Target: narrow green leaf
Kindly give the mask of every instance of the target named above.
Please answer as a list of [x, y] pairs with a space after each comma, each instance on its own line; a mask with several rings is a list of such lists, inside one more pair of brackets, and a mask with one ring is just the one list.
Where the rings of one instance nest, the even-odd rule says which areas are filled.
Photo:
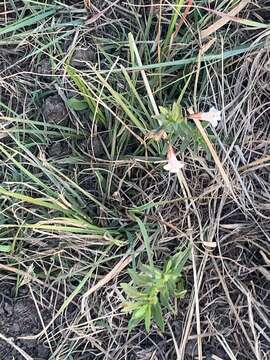
[[74, 83], [79, 90], [84, 99], [87, 103], [92, 114], [96, 116], [97, 120], [103, 124], [103, 125], [107, 126], [106, 120], [105, 116], [101, 110], [100, 107], [99, 103], [94, 95], [93, 90], [90, 86], [79, 73], [75, 69], [68, 65], [67, 64], [66, 69], [67, 73]]
[[142, 306], [135, 311], [134, 312], [132, 317], [135, 319], [142, 318], [144, 317], [147, 310], [147, 305], [144, 305]]
[[17, 31], [22, 28], [33, 25], [46, 18], [52, 15], [56, 12], [56, 8], [46, 12], [42, 11], [33, 15], [26, 17], [21, 20], [17, 21], [18, 20], [14, 21], [11, 25], [6, 26], [0, 30], [0, 36], [2, 36], [5, 34], [15, 31]]
[[127, 295], [132, 298], [137, 298], [143, 296], [144, 296], [144, 294], [138, 291], [133, 287], [126, 283], [121, 283], [121, 286]]
[[248, 26], [253, 27], [260, 29], [269, 29], [270, 27], [270, 25], [268, 24], [262, 23], [260, 22], [247, 19], [242, 19], [243, 18], [239, 19], [235, 19], [235, 21], [240, 23], [240, 24]]
[[166, 36], [162, 50], [164, 50], [169, 44], [171, 40], [172, 35], [175, 29], [175, 26], [178, 18], [180, 14], [180, 11], [185, 1], [183, 0], [179, 0], [177, 4], [176, 2], [176, 6], [173, 7], [174, 11], [173, 15], [172, 16], [171, 21], [169, 25], [169, 27], [167, 31]]
[[35, 198], [18, 193], [11, 191], [6, 190], [2, 187], [0, 185], [0, 195], [4, 195], [3, 196], [12, 198], [39, 206], [44, 207], [48, 209], [61, 211], [64, 213], [69, 213], [70, 211], [63, 205], [58, 201], [53, 199]]
[[162, 288], [160, 292], [160, 296], [161, 304], [166, 307], [168, 308], [169, 306], [169, 293], [167, 287], [163, 287], [165, 288]]
[[162, 332], [163, 330], [164, 332], [164, 320], [162, 314], [161, 306], [160, 305], [158, 301], [155, 305], [152, 305], [152, 308], [153, 318], [156, 323]]
[[137, 128], [145, 134], [147, 131], [143, 122], [139, 119], [135, 115], [131, 110], [130, 105], [123, 95], [114, 90], [112, 86], [108, 83], [108, 81], [101, 76], [100, 72], [99, 72], [94, 69], [93, 70], [97, 77], [105, 88], [109, 91], [115, 100], [118, 106], [122, 108], [122, 109]]
[[187, 292], [186, 290], [184, 290], [177, 292], [176, 290], [175, 292], [175, 296], [177, 299], [181, 299], [184, 298]]
[[142, 100], [140, 95], [138, 94], [137, 90], [132, 81], [128, 73], [124, 67], [122, 65], [121, 68], [123, 72], [125, 78], [130, 88], [130, 89], [136, 98], [141, 107], [144, 114], [146, 114], [149, 119], [151, 119], [151, 114], [150, 114], [148, 109], [145, 106]]
[[150, 240], [145, 226], [143, 222], [137, 217], [135, 217], [135, 219], [137, 222], [141, 231], [143, 237], [146, 250], [148, 256], [148, 260], [151, 267], [153, 269], [154, 266], [153, 261], [153, 255], [152, 250], [150, 244]]
[[181, 251], [174, 255], [173, 261], [174, 265], [174, 268], [178, 270], [176, 271], [180, 274], [181, 273], [184, 266], [188, 259], [189, 259], [190, 255], [190, 247], [187, 247], [185, 250]]
[[157, 272], [159, 276], [161, 276], [161, 272], [157, 269], [156, 269], [153, 267], [147, 264], [141, 264], [140, 266], [140, 270], [143, 271], [141, 272], [151, 277], [151, 278], [157, 274]]
[[83, 100], [78, 100], [77, 98], [73, 97], [69, 99], [68, 99], [67, 103], [70, 108], [77, 111], [81, 111], [85, 110], [89, 108], [87, 101]]
[[139, 306], [140, 308], [141, 304], [136, 302], [131, 302], [131, 301], [129, 302], [124, 302], [123, 305], [123, 312], [128, 313], [135, 311]]
[[146, 310], [145, 313], [145, 327], [147, 332], [151, 331], [150, 330], [151, 320], [152, 314], [151, 309], [151, 305], [148, 305]]
[[[194, 56], [189, 58], [183, 59], [151, 64], [139, 66], [127, 67], [126, 70], [129, 71], [136, 71], [156, 69], [160, 69], [165, 67], [168, 68], [168, 73], [176, 71], [178, 69], [190, 64], [197, 63], [198, 61], [198, 56]], [[240, 46], [237, 48], [231, 50], [227, 50], [222, 53], [212, 54], [207, 54], [203, 56], [203, 62], [210, 61], [217, 61], [229, 59], [235, 56], [240, 55], [250, 50], [260, 49], [265, 47], [265, 42], [261, 41], [255, 46], [248, 45]], [[99, 73], [105, 74], [109, 72], [113, 73], [117, 73], [122, 72], [122, 68], [117, 68], [113, 70], [104, 70]]]
[[10, 252], [12, 247], [10, 246], [12, 245], [0, 245], [0, 252], [9, 253]]
[[172, 261], [170, 258], [166, 265], [165, 270], [165, 272], [167, 272], [171, 269], [172, 265]]
[[150, 282], [151, 281], [151, 277], [146, 275], [139, 274], [135, 271], [131, 269], [129, 269], [128, 272], [131, 278], [136, 285], [141, 286], [146, 284]]
[[168, 281], [167, 285], [170, 297], [171, 295], [172, 297], [175, 293], [176, 285], [175, 280], [171, 279], [172, 280]]
[[144, 318], [138, 318], [136, 319], [132, 318], [129, 320], [128, 327], [128, 331], [130, 331], [138, 325], [143, 319]]

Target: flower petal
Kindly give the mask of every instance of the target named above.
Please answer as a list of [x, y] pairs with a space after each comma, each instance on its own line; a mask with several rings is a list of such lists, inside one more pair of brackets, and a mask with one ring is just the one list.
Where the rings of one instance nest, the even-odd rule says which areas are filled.
[[215, 112], [220, 114], [222, 112], [220, 111], [213, 106], [209, 109], [209, 112]]
[[171, 167], [170, 164], [167, 163], [167, 164], [163, 166], [163, 169], [167, 171], [171, 171]]
[[184, 167], [184, 163], [183, 163], [179, 161], [176, 162], [178, 163], [174, 163], [172, 164], [169, 162], [163, 166], [164, 170], [169, 171], [171, 173], [177, 173]]
[[184, 164], [180, 161], [178, 160], [171, 144], [169, 144], [167, 154], [168, 161], [166, 165], [165, 164], [163, 168], [167, 171], [168, 171], [172, 173], [177, 173], [181, 170], [180, 169], [184, 167]]
[[208, 121], [214, 128], [217, 127], [218, 123], [217, 119], [213, 118], [215, 119], [213, 119], [209, 121]]

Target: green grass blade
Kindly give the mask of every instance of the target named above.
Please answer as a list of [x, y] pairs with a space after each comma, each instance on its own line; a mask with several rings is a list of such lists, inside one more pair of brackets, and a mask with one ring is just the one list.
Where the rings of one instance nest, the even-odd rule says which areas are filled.
[[56, 12], [56, 8], [45, 12], [43, 11], [42, 11], [34, 15], [31, 15], [13, 23], [1, 29], [0, 30], [0, 36], [2, 36], [8, 33], [12, 32], [17, 31], [25, 27], [31, 26], [48, 17], [52, 15]]
[[153, 257], [153, 253], [151, 248], [150, 241], [147, 230], [143, 222], [137, 217], [135, 217], [135, 221], [136, 220], [138, 224], [143, 237], [144, 242], [146, 250], [148, 256], [148, 260], [151, 268], [153, 269], [154, 268]]

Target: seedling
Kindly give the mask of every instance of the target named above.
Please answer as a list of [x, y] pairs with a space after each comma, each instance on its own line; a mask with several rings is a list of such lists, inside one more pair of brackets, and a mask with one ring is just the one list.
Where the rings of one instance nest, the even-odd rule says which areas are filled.
[[129, 274], [132, 280], [133, 285], [126, 283], [121, 284], [129, 300], [123, 304], [125, 312], [132, 313], [128, 327], [131, 330], [144, 320], [146, 330], [149, 331], [153, 321], [157, 324], [161, 331], [163, 331], [165, 326], [164, 322], [163, 313], [165, 309], [174, 312], [172, 304], [174, 299], [181, 299], [186, 293], [184, 281], [182, 277], [182, 271], [185, 264], [189, 257], [190, 249], [186, 248], [185, 250], [181, 250], [167, 260], [162, 270], [155, 266], [146, 265], [142, 264], [140, 268], [140, 272], [133, 270], [129, 270]]

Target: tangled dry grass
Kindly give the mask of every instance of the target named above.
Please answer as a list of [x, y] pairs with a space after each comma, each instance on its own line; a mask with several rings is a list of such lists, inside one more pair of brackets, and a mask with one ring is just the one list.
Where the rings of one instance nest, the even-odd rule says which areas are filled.
[[[186, 15], [168, 50], [159, 46], [166, 38], [175, 3], [162, 1], [158, 4], [150, 1], [86, 2], [89, 12], [82, 1], [50, 2], [41, 2], [1, 1], [0, 60], [1, 172], [0, 279], [1, 300], [0, 321], [0, 359], [176, 359], [248, 359], [265, 360], [270, 358], [269, 297], [270, 260], [269, 247], [269, 187], [270, 183], [269, 98], [269, 28], [258, 25], [268, 23], [269, 1], [252, 2], [240, 12], [241, 19], [257, 20], [257, 27], [229, 20], [215, 33], [215, 41], [199, 63], [198, 56], [201, 48], [200, 31], [215, 23], [217, 14], [210, 9], [226, 14], [232, 8], [232, 1], [212, 2], [199, 1]], [[192, 244], [192, 255], [184, 271], [187, 289], [186, 298], [174, 304], [175, 312], [165, 316], [166, 328], [162, 334], [155, 325], [148, 334], [142, 324], [129, 333], [127, 329], [128, 317], [121, 312], [124, 295], [119, 283], [130, 280], [126, 270], [146, 260], [142, 234], [133, 218], [134, 213], [141, 218], [147, 228], [156, 265], [161, 266], [177, 247], [188, 243]], [[203, 110], [212, 104], [223, 110], [223, 120], [217, 128], [209, 131], [209, 137], [229, 182], [227, 187], [213, 158], [203, 148], [196, 151], [188, 146], [177, 154], [185, 163], [183, 174], [187, 185], [185, 194], [176, 177], [163, 172], [166, 148], [144, 141], [145, 135], [155, 126], [153, 103], [148, 97], [143, 70], [158, 106], [169, 106], [180, 98], [184, 108], [191, 106]], [[94, 106], [86, 111], [76, 111], [66, 104], [73, 95], [80, 99], [86, 94]], [[143, 66], [134, 60], [128, 37], [129, 32], [134, 34]], [[69, 75], [67, 64], [76, 70], [76, 77]], [[180, 149], [181, 143], [176, 138], [173, 148]], [[27, 17], [27, 25], [17, 25]]]

